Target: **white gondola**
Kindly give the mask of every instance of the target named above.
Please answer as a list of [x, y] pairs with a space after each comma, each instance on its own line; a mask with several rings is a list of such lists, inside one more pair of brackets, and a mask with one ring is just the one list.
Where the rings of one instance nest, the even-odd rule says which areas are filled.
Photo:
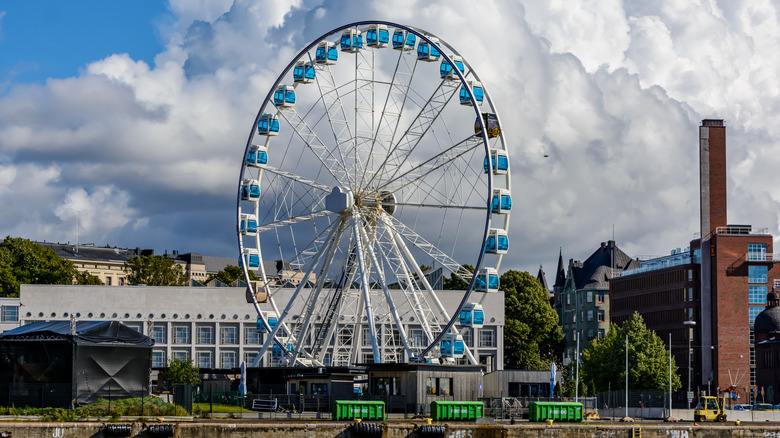
[[406, 31], [401, 29], [398, 29], [394, 32], [392, 41], [394, 49], [398, 50], [402, 50], [406, 51], [414, 49], [416, 42], [416, 38], [415, 34]]
[[[468, 85], [471, 90], [473, 94], [474, 98], [478, 105], [482, 105], [484, 98], [484, 91], [482, 86], [480, 82], [474, 81], [469, 81]], [[460, 98], [460, 103], [463, 105], [472, 105], [472, 101], [467, 90], [465, 85], [463, 85], [460, 90], [459, 96]]]
[[252, 236], [257, 235], [257, 230], [258, 224], [256, 216], [254, 214], [246, 213], [242, 213], [241, 216], [240, 227], [240, 231], [242, 235], [248, 236]]
[[324, 41], [319, 43], [315, 53], [315, 62], [319, 64], [332, 65], [336, 63], [338, 59], [338, 52], [335, 43]]
[[474, 288], [476, 291], [493, 293], [498, 291], [499, 287], [499, 276], [497, 270], [494, 268], [488, 267], [486, 268], [481, 268], [478, 272]]
[[466, 303], [460, 313], [460, 325], [466, 327], [481, 328], [484, 324], [484, 313], [482, 305], [475, 303]]
[[366, 33], [366, 42], [368, 46], [378, 48], [385, 47], [388, 45], [390, 37], [389, 32], [386, 25], [378, 24], [371, 24]]
[[506, 174], [509, 168], [509, 164], [508, 155], [506, 151], [501, 149], [491, 149], [490, 156], [490, 160], [491, 164], [490, 165], [487, 156], [484, 161], [484, 172], [487, 173], [492, 169], [494, 175]]
[[511, 198], [509, 190], [502, 188], [493, 188], [493, 195], [491, 205], [491, 209], [492, 213], [499, 214], [505, 214], [510, 212], [512, 204]]
[[432, 37], [427, 38], [432, 42], [430, 43], [424, 40], [420, 41], [417, 47], [417, 54], [418, 60], [429, 62], [437, 61], [440, 56], [440, 52], [438, 47], [439, 43], [438, 38]]
[[465, 348], [465, 344], [462, 335], [449, 333], [443, 336], [440, 345], [440, 352], [442, 357], [449, 358], [461, 358], [464, 356]]
[[507, 230], [492, 228], [489, 231], [487, 240], [485, 246], [485, 252], [492, 254], [507, 254], [509, 245]]
[[292, 107], [295, 103], [295, 91], [293, 86], [287, 85], [279, 85], [276, 90], [274, 94], [274, 104], [278, 107]]
[[274, 136], [278, 135], [280, 126], [278, 116], [274, 114], [263, 113], [258, 121], [258, 134], [263, 135], [270, 136]]
[[455, 80], [459, 79], [453, 67], [453, 63], [461, 73], [464, 73], [464, 64], [461, 56], [451, 55], [450, 58], [453, 62], [451, 63], [443, 59], [440, 68], [440, 75], [442, 79], [446, 79]]
[[243, 179], [241, 186], [241, 200], [246, 201], [250, 201], [254, 202], [258, 200], [260, 196], [260, 185], [258, 181], [253, 179]]
[[363, 48], [363, 40], [361, 30], [352, 28], [354, 29], [349, 29], [343, 32], [340, 42], [341, 51], [348, 52], [355, 52], [358, 50]]
[[258, 250], [254, 248], [245, 248], [243, 252], [242, 262], [247, 268], [251, 270], [255, 270], [259, 268], [260, 264], [260, 259]]
[[268, 160], [267, 147], [260, 145], [251, 145], [247, 153], [246, 160], [246, 165], [249, 167], [262, 167], [267, 164]]
[[314, 81], [315, 77], [315, 71], [314, 67], [311, 62], [298, 61], [295, 66], [293, 70], [293, 76], [294, 82], [299, 83], [310, 83]]

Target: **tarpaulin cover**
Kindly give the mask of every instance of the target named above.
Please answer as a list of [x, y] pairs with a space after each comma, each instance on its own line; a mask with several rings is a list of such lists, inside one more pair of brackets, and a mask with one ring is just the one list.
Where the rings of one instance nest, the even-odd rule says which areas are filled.
[[40, 397], [40, 405], [45, 406], [62, 406], [91, 404], [99, 399], [116, 399], [142, 396], [148, 394], [152, 339], [116, 321], [77, 322], [72, 335], [70, 322], [60, 322], [39, 322], [26, 325], [0, 335], [0, 400], [6, 397], [12, 399], [42, 385], [46, 386], [46, 397]]

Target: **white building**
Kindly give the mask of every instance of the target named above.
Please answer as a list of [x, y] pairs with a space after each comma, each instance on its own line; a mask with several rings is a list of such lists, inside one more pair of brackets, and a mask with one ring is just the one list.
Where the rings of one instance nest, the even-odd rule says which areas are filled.
[[[155, 342], [152, 358], [154, 368], [160, 368], [168, 358], [192, 358], [197, 367], [207, 369], [229, 369], [238, 367], [242, 361], [252, 363], [264, 340], [264, 334], [257, 331], [257, 316], [252, 305], [246, 303], [244, 288], [215, 287], [82, 286], [76, 285], [21, 285], [21, 298], [1, 304], [9, 307], [10, 316], [15, 305], [19, 320], [3, 330], [32, 322], [69, 320], [72, 316], [79, 320], [118, 320], [153, 338]], [[464, 340], [474, 353], [476, 359], [490, 371], [503, 368], [504, 293], [498, 292], [484, 295], [485, 322], [482, 328], [469, 328], [464, 331]], [[453, 313], [462, 296], [462, 291], [436, 291], [446, 309]], [[412, 337], [421, 327], [410, 320], [404, 327]], [[364, 341], [362, 359], [371, 357], [371, 345]], [[272, 364], [272, 354], [270, 350], [260, 365]], [[296, 321], [301, 305], [293, 306], [292, 322]], [[471, 297], [476, 301], [482, 300], [483, 293], [474, 292]], [[262, 304], [261, 309], [269, 314], [273, 311], [268, 304]], [[279, 297], [276, 302], [284, 301]]]

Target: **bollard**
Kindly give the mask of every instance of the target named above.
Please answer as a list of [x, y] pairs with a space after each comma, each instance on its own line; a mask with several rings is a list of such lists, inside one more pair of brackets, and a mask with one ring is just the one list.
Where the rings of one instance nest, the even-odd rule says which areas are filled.
[[553, 420], [551, 419], [547, 419], [546, 421], [548, 426], [551, 426], [553, 424]]

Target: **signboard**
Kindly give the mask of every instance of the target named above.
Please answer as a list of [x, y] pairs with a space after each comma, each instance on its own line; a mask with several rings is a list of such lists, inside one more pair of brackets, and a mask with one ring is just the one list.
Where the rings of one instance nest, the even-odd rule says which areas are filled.
[[687, 398], [689, 401], [693, 400], [694, 396], [694, 392], [692, 391], [688, 391], [687, 394]]

